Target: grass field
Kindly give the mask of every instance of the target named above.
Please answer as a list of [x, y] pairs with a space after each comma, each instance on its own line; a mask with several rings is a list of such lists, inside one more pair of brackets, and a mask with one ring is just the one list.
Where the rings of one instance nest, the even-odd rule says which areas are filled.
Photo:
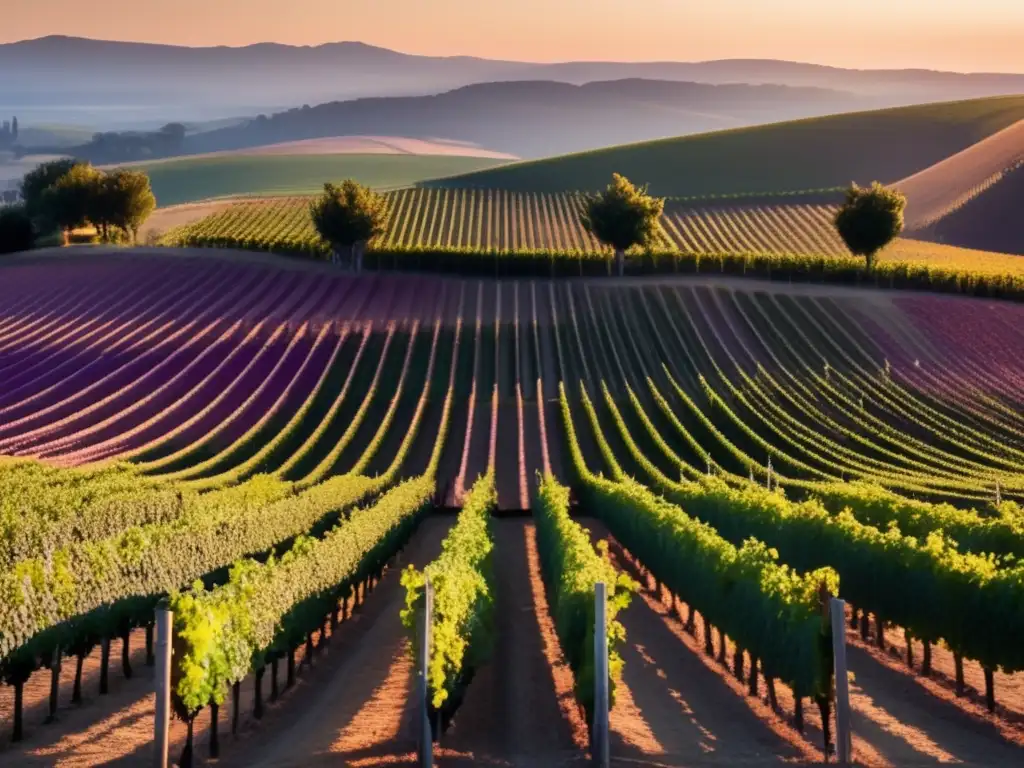
[[648, 184], [653, 194], [673, 196], [814, 189], [875, 181], [886, 183], [898, 181], [976, 143], [1024, 118], [1024, 96], [1011, 96], [838, 115], [619, 146], [594, 151], [520, 163], [429, 182], [438, 186], [495, 188], [520, 191], [549, 192], [602, 189], [615, 171], [637, 183]]
[[476, 157], [388, 154], [260, 155], [212, 156], [159, 161], [137, 166], [149, 174], [159, 206], [167, 206], [226, 196], [241, 195], [261, 196], [310, 194], [321, 190], [324, 182], [352, 178], [368, 185], [380, 188], [402, 187], [430, 178], [495, 166], [505, 161]]
[[217, 724], [221, 765], [260, 766], [412, 763], [416, 693], [405, 586], [416, 589], [406, 567], [427, 568], [436, 592], [435, 647], [460, 651], [430, 669], [431, 694], [450, 685], [457, 710], [437, 752], [457, 763], [513, 764], [529, 748], [529, 765], [585, 764], [592, 661], [594, 584], [609, 585], [612, 758], [627, 765], [821, 765], [833, 745], [823, 724], [833, 703], [832, 624], [822, 618], [822, 589], [847, 601], [846, 635], [856, 764], [873, 768], [950, 763], [1007, 767], [1024, 763], [1024, 539], [1019, 502], [1024, 500], [1024, 308], [1006, 302], [701, 277], [557, 281], [346, 273], [330, 265], [246, 254], [88, 251], [0, 263], [0, 596], [0, 759], [6, 765], [152, 764], [154, 608], [170, 593], [174, 612], [174, 698], [198, 716], [171, 724], [172, 756], [193, 736], [197, 762], [212, 754]]
[[[575, 194], [531, 194], [476, 190], [440, 190], [408, 189], [389, 193], [393, 212], [388, 231], [370, 246], [372, 250], [444, 249], [480, 252], [550, 251], [596, 255], [607, 253], [579, 224], [581, 197]], [[842, 259], [851, 257], [832, 226], [834, 206], [819, 204], [731, 204], [699, 205], [669, 200], [662, 221], [658, 249], [700, 254], [745, 253], [823, 255]], [[308, 200], [301, 197], [266, 201], [239, 202], [165, 235], [167, 245], [230, 245], [282, 252], [318, 252], [323, 248], [308, 216]], [[881, 262], [976, 272], [980, 274], [1024, 276], [1024, 259], [1016, 256], [954, 247], [901, 238], [881, 254]]]

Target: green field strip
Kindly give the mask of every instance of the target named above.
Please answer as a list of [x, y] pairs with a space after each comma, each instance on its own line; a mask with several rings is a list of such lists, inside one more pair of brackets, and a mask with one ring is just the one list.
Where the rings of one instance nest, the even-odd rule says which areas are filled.
[[[608, 304], [609, 297], [606, 293], [602, 305], [604, 322], [596, 326], [603, 330], [608, 340], [617, 375], [620, 381], [618, 400], [623, 403], [622, 416], [632, 436], [639, 441], [646, 456], [658, 466], [659, 470], [672, 476], [689, 475], [699, 471], [685, 463], [663, 442], [650, 422], [636, 393], [647, 394], [639, 377], [648, 373], [642, 362], [630, 360], [630, 349], [635, 350], [635, 342], [624, 340], [619, 323], [622, 319], [621, 313], [614, 311]], [[604, 387], [604, 396], [610, 407], [614, 407], [615, 400], [608, 387]], [[592, 298], [588, 293], [591, 314], [595, 314]]]
[[[377, 366], [389, 333], [375, 330], [372, 322], [366, 322], [357, 333], [349, 335], [338, 363], [330, 369], [327, 379], [318, 396], [313, 401], [308, 417], [303, 420], [299, 432], [287, 440], [286, 444], [296, 443], [288, 449], [279, 448], [281, 463], [274, 469], [274, 474], [294, 480], [306, 476], [302, 468], [312, 469], [319, 460], [314, 459], [316, 449], [323, 446], [323, 438], [336, 424], [337, 415], [346, 403], [350, 402], [350, 391], [358, 377], [362, 376], [368, 384], [373, 372]], [[367, 362], [367, 357], [373, 359], [373, 363]]]
[[[728, 440], [698, 406], [681, 382], [694, 375], [691, 366], [683, 366], [676, 361], [690, 361], [685, 345], [674, 324], [656, 321], [650, 304], [658, 302], [662, 299], [656, 291], [653, 300], [644, 292], [639, 295], [637, 304], [644, 312], [636, 314], [641, 337], [652, 339], [659, 352], [656, 356], [664, 381], [665, 390], [660, 392], [653, 380], [649, 380], [649, 388], [663, 416], [672, 427], [677, 435], [702, 457], [705, 465], [720, 469], [726, 473], [745, 476], [761, 463], [742, 452]], [[691, 386], [699, 386], [695, 377]]]
[[[466, 484], [471, 445], [478, 404], [481, 399], [480, 389], [481, 368], [487, 364], [482, 356], [483, 337], [490, 335], [483, 322], [484, 285], [482, 281], [477, 281], [472, 311], [475, 317], [470, 370], [470, 386], [466, 396], [464, 408], [460, 408], [460, 431], [456, 433], [461, 437], [458, 467], [454, 482], [454, 502], [459, 505], [466, 491]], [[465, 422], [461, 420], [462, 412], [466, 415]]]
[[[870, 374], [838, 343], [821, 323], [829, 320], [820, 317], [801, 303], [785, 302], [809, 321], [808, 327], [821, 340], [822, 344], [831, 346], [839, 356], [851, 366], [855, 380], [852, 386], [862, 390], [869, 388], [877, 394], [877, 399], [886, 404], [891, 415], [901, 415], [918, 424], [934, 438], [939, 438], [968, 453], [976, 453], [989, 462], [1002, 463], [1019, 470], [1022, 466], [965, 443], [970, 439], [970, 432], [966, 435], [962, 432], [963, 416], [958, 420], [942, 416], [911, 396], [897, 384], [884, 388], [876, 386]], [[838, 333], [849, 342], [850, 348], [859, 352], [865, 358], [873, 363], [854, 338], [840, 326], [836, 326]], [[799, 325], [776, 297], [775, 301], [793, 326]], [[979, 462], [961, 457], [975, 468], [982, 466]], [[932, 441], [928, 440], [922, 447], [929, 448]], [[951, 431], [956, 438], [949, 436]], [[839, 371], [841, 377], [847, 376]]]
[[[457, 317], [454, 327], [443, 325], [435, 364], [424, 391], [427, 403], [417, 438], [410, 448], [409, 455], [401, 467], [401, 479], [407, 479], [425, 473], [434, 450], [435, 436], [440, 433], [442, 426], [441, 422], [447, 402], [449, 409], [458, 399], [458, 393], [460, 368], [466, 361], [463, 351], [468, 347], [471, 351], [472, 345], [465, 343], [463, 328], [463, 313], [465, 302], [465, 288], [460, 284], [459, 291]], [[442, 465], [436, 471], [439, 486], [449, 480]], [[443, 457], [438, 460], [443, 466]]]
[[[866, 426], [870, 425], [874, 433], [882, 437], [897, 449], [902, 449], [932, 463], [931, 466], [923, 465], [925, 469], [939, 475], [964, 477], [965, 472], [960, 457], [907, 435], [905, 431], [898, 430], [882, 419], [876, 417], [865, 411], [862, 416]], [[853, 404], [828, 381], [823, 381], [808, 365], [807, 370], [820, 386], [834, 395], [833, 402], [839, 401], [842, 405], [837, 405], [837, 409], [848, 408]], [[827, 361], [814, 347], [813, 342], [776, 302], [770, 301], [773, 306], [778, 307], [777, 316], [784, 318], [796, 332], [807, 348]], [[876, 401], [888, 402], [886, 395], [877, 388], [872, 389]], [[932, 428], [931, 435], [942, 440], [952, 440], [949, 436]], [[892, 408], [889, 413], [895, 418], [902, 416], [906, 418], [904, 409]], [[1003, 463], [999, 457], [989, 456], [985, 458]], [[840, 356], [848, 361], [848, 356], [840, 349]], [[863, 388], [854, 386], [855, 391], [863, 391]], [[836, 377], [841, 378], [842, 374], [837, 372]]]
[[[783, 345], [791, 354], [796, 366], [806, 372], [808, 382], [813, 382], [817, 395], [813, 400], [827, 404], [833, 413], [827, 414], [818, 406], [806, 401], [801, 404], [803, 417], [816, 419], [835, 433], [856, 442], [877, 457], [888, 457], [899, 464], [922, 467], [921, 463], [892, 448], [905, 449], [906, 445], [894, 434], [895, 429], [882, 425], [881, 432], [873, 432], [875, 440], [857, 430], [845, 427], [835, 420], [836, 416], [847, 419], [853, 424], [861, 426], [865, 418], [871, 418], [847, 397], [829, 387], [828, 382], [800, 358], [795, 344]], [[769, 334], [779, 338], [786, 338], [759, 304], [750, 300], [761, 322], [765, 323]], [[750, 314], [740, 309], [750, 327], [757, 333], [765, 347], [761, 332], [757, 330], [758, 320], [752, 322]], [[791, 381], [797, 379], [787, 368], [782, 367]], [[736, 307], [741, 307], [741, 297], [735, 293]], [[774, 379], [769, 379], [776, 387], [776, 391], [783, 389]], [[875, 441], [884, 441], [893, 447], [888, 447]], [[925, 470], [930, 472], [932, 468], [923, 464]]]
[[[932, 382], [946, 397], [940, 399], [918, 386], [900, 384], [900, 391], [907, 397], [912, 397], [934, 411], [945, 421], [951, 420], [956, 425], [965, 413], [982, 423], [987, 432], [983, 437], [989, 443], [999, 445], [1009, 438], [1024, 446], [1024, 432], [1011, 426], [1012, 421], [1024, 427], [1024, 418], [1019, 407], [1014, 407], [994, 397], [992, 393], [980, 390], [971, 379], [967, 379], [945, 368], [941, 379], [932, 373], [931, 366], [918, 367], [918, 374]], [[885, 359], [885, 355], [874, 338], [865, 333], [848, 312], [844, 304], [826, 299], [833, 311], [846, 320], [842, 322], [834, 322], [859, 339], [861, 346], [872, 346], [877, 354], [874, 359]], [[830, 315], [822, 300], [814, 298], [811, 303], [818, 318], [826, 318]], [[951, 375], [957, 380], [950, 390], [946, 386]], [[974, 380], [984, 379], [980, 371], [975, 371]], [[971, 392], [971, 398], [964, 397], [962, 389]], [[894, 329], [890, 327], [886, 330], [892, 333]], [[991, 411], [998, 412], [998, 418]]]
[[[443, 322], [438, 309], [432, 334], [421, 333], [414, 346], [408, 369], [399, 385], [393, 404], [381, 425], [379, 446], [368, 462], [357, 464], [358, 472], [375, 475], [385, 472], [396, 457], [404, 436], [413, 422], [421, 417], [430, 402], [430, 394], [434, 379], [434, 371], [439, 369], [438, 360], [442, 346], [452, 341], [451, 334], [443, 333]], [[444, 298], [443, 293], [440, 300], [443, 307]]]
[[[711, 418], [716, 412], [710, 390], [705, 386], [702, 374], [696, 374], [699, 396], [708, 403], [707, 412], [680, 386], [677, 379], [663, 363], [670, 390], [701, 426], [700, 444], [706, 449], [710, 446], [717, 446], [718, 451], [711, 454], [710, 465], [722, 467], [728, 474], [744, 477], [753, 472], [762, 474], [771, 458], [775, 473], [784, 472], [787, 466], [799, 472], [808, 468], [799, 462], [793, 463], [789, 456], [770, 443], [761, 443], [764, 459], [760, 461], [738, 445], [747, 441], [748, 433], [736, 429], [736, 423], [725, 413], [715, 419]], [[653, 326], [660, 325], [661, 331], [655, 338], [662, 342], [667, 335], [670, 341], [674, 339], [682, 351], [682, 355], [674, 355], [667, 347], [661, 357], [675, 369], [674, 359], [690, 360], [691, 364], [701, 367], [683, 337], [683, 331], [668, 306], [662, 293], [657, 291], [653, 302], [661, 311], [661, 324], [654, 323], [651, 309], [646, 300], [642, 303]], [[731, 427], [734, 434], [727, 433], [722, 427], [723, 423]], [[690, 327], [687, 332], [695, 331]], [[672, 331], [666, 335], [665, 330]], [[687, 317], [685, 310], [682, 316]]]
[[321, 427], [325, 427], [332, 409], [338, 400], [343, 400], [346, 387], [354, 375], [354, 370], [366, 348], [369, 329], [368, 325], [362, 328], [347, 326], [336, 337], [334, 350], [311, 394], [285, 427], [248, 460], [231, 471], [231, 482], [258, 474], [265, 473], [283, 477], [295, 462], [301, 459], [303, 449], [307, 446]]
[[393, 338], [389, 353], [382, 361], [371, 387], [357, 413], [341, 438], [328, 455], [311, 474], [300, 481], [304, 485], [314, 484], [336, 474], [360, 474], [355, 468], [361, 464], [365, 467], [373, 457], [367, 454], [368, 449], [379, 447], [375, 439], [385, 418], [393, 416], [401, 390], [420, 332], [419, 321], [415, 320], [405, 329], [401, 323]]
[[[728, 391], [732, 405], [728, 405], [719, 395], [709, 391], [724, 412], [733, 414], [742, 430], [749, 431], [752, 424], [763, 424], [764, 431], [756, 433], [755, 440], [762, 440], [765, 435], [779, 437], [797, 451], [812, 459], [822, 468], [841, 473], [849, 471], [869, 474], [873, 472], [891, 473], [895, 470], [891, 465], [864, 455], [849, 452], [841, 446], [825, 437], [820, 431], [803, 427], [800, 421], [778, 408], [772, 398], [762, 397], [756, 382], [747, 375], [719, 338], [718, 324], [709, 321], [706, 308], [702, 308], [709, 330], [728, 359], [732, 362], [753, 396], [759, 400], [753, 405], [744, 393], [734, 386], [727, 376], [716, 364], [715, 369], [718, 376]], [[841, 465], [808, 446], [820, 446], [823, 438], [836, 459], [847, 458]], [[766, 410], [774, 414], [775, 418], [767, 419]], [[798, 437], [793, 430], [785, 427], [794, 427], [803, 437]], [[804, 413], [813, 412], [809, 404]], [[697, 302], [701, 301], [698, 293]]]
[[645, 299], [640, 291], [631, 291], [628, 295], [618, 292], [608, 293], [609, 299], [614, 298], [619, 304], [618, 311], [614, 313], [625, 326], [624, 334], [627, 350], [635, 355], [635, 365], [642, 371], [643, 381], [636, 381], [636, 390], [628, 393], [638, 414], [651, 437], [671, 463], [679, 466], [682, 472], [695, 478], [712, 467], [712, 459], [709, 453], [682, 423], [673, 415], [670, 419], [666, 412], [671, 410], [658, 383], [668, 385], [665, 369], [643, 330], [635, 306]]
[[[551, 328], [555, 343], [556, 355], [559, 361], [560, 387], [575, 392], [582, 391], [584, 379], [580, 372], [583, 365], [583, 359], [579, 357], [581, 352], [579, 343], [574, 336], [567, 308], [564, 313], [559, 311], [559, 307], [568, 308], [568, 303], [564, 298], [565, 285], [549, 283], [549, 307], [551, 314]], [[593, 434], [580, 432], [580, 444], [586, 466], [593, 472], [601, 474], [610, 470], [605, 464]], [[572, 412], [574, 399], [570, 399], [565, 406]]]
[[396, 323], [389, 323], [386, 330], [373, 330], [369, 335], [368, 342], [359, 365], [355, 368], [353, 377], [346, 382], [346, 387], [332, 408], [332, 412], [302, 450], [300, 458], [282, 473], [285, 478], [309, 485], [314, 484], [321, 477], [325, 476], [337, 460], [338, 456], [348, 445], [364, 419], [387, 364], [401, 352], [396, 352], [398, 331]]

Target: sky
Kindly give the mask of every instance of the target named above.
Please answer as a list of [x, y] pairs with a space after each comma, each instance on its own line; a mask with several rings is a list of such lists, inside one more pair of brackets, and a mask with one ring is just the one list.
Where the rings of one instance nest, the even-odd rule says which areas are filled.
[[725, 58], [773, 58], [859, 68], [924, 68], [963, 71], [1024, 72], [1024, 0], [652, 0], [91, 0], [84, 8], [81, 0], [1, 0], [0, 43], [55, 34], [200, 46], [239, 45], [268, 41], [304, 45], [345, 40], [357, 40], [410, 53], [433, 55], [469, 55], [528, 61], [600, 60], [634, 61], [694, 61]]

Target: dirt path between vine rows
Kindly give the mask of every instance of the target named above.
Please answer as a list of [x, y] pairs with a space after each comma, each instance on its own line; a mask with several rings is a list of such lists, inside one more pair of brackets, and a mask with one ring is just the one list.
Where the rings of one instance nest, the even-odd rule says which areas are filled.
[[285, 704], [246, 732], [238, 749], [233, 749], [217, 764], [250, 768], [279, 766], [334, 765], [374, 765], [404, 761], [416, 748], [411, 694], [416, 680], [408, 648], [408, 638], [399, 618], [406, 594], [400, 583], [401, 570], [409, 563], [422, 568], [439, 554], [441, 542], [455, 519], [450, 516], [432, 516], [424, 520], [398, 566], [389, 569], [364, 606], [358, 625], [349, 636], [339, 636], [340, 644], [332, 644], [329, 657], [315, 674], [307, 675]]
[[454, 762], [446, 754], [476, 763], [541, 767], [583, 764], [587, 729], [573, 698], [573, 676], [562, 658], [541, 579], [533, 522], [526, 518], [509, 518], [496, 521], [494, 563], [496, 578], [496, 634], [492, 660], [476, 673], [447, 733], [441, 739], [442, 752], [437, 763], [443, 766]]
[[[814, 706], [806, 708], [808, 730], [804, 740], [769, 708], [763, 696], [750, 698], [726, 670], [701, 654], [701, 639], [686, 634], [680, 616], [653, 591], [653, 583], [643, 577], [644, 587], [620, 616], [628, 639], [622, 651], [625, 669], [617, 703], [611, 714], [612, 756], [654, 760], [656, 765], [732, 764], [759, 765], [820, 762], [820, 719]], [[855, 764], [875, 767], [929, 766], [947, 763], [970, 766], [1024, 766], [1024, 749], [995, 725], [933, 694], [897, 670], [883, 664], [857, 642], [848, 645]], [[583, 520], [595, 538], [608, 538], [608, 533], [599, 521]], [[792, 711], [792, 698], [783, 686], [779, 698], [784, 710]], [[617, 565], [635, 576], [636, 572], [616, 556]], [[729, 661], [735, 648], [729, 643]]]

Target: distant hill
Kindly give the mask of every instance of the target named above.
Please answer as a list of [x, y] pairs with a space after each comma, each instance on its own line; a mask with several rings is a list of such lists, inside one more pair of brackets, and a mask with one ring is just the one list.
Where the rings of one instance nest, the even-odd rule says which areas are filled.
[[342, 135], [390, 135], [463, 141], [524, 157], [535, 157], [635, 141], [857, 109], [864, 100], [851, 94], [823, 89], [768, 85], [715, 85], [644, 80], [623, 80], [576, 85], [544, 81], [519, 81], [471, 85], [434, 96], [369, 98], [295, 109], [185, 139], [183, 153], [220, 151], [287, 141]]
[[845, 90], [872, 100], [871, 107], [1024, 92], [1024, 75], [951, 73], [920, 70], [852, 70], [775, 60], [729, 60], [702, 62], [571, 62], [547, 64], [493, 60], [463, 56], [437, 57], [410, 55], [357, 42], [338, 42], [308, 48], [266, 43], [237, 48], [195, 48], [55, 36], [0, 45], [0, 104], [21, 114], [24, 122], [71, 122], [105, 129], [157, 127], [171, 120], [182, 122], [255, 114], [294, 106], [372, 96], [428, 95], [482, 82], [544, 80], [581, 84], [598, 80], [641, 79], [711, 83], [772, 84]]
[[909, 230], [922, 229], [964, 205], [994, 184], [999, 183], [1007, 171], [1024, 161], [1024, 119], [957, 153], [893, 185], [907, 196], [906, 225]]
[[877, 180], [888, 183], [903, 179], [982, 140], [1024, 118], [1024, 95], [943, 103], [839, 115], [611, 147], [595, 151], [506, 165], [498, 168], [427, 183], [438, 186], [467, 186], [543, 192], [602, 189], [614, 171], [624, 174], [637, 183], [647, 183], [655, 194], [677, 196], [740, 193], [761, 193], [823, 188]]
[[1024, 256], [1024, 218], [1022, 214], [1022, 202], [1024, 198], [1024, 160], [1018, 162], [995, 177], [979, 193], [924, 228], [914, 232], [912, 236], [916, 239], [974, 249], [996, 251]]

